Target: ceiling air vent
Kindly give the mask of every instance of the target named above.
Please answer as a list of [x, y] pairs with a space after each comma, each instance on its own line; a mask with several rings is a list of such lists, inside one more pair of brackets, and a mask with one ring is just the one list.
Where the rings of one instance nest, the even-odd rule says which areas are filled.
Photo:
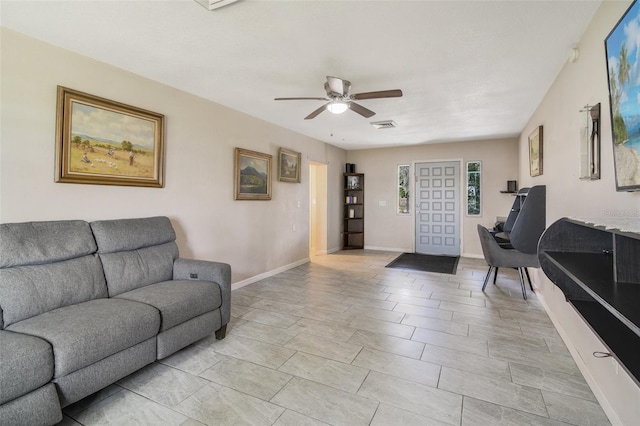
[[227, 5], [231, 4], [239, 0], [194, 0], [198, 3], [210, 11], [217, 9], [226, 5]]
[[387, 120], [385, 121], [371, 122], [370, 124], [377, 129], [381, 129], [394, 128], [396, 127], [396, 123], [392, 120]]

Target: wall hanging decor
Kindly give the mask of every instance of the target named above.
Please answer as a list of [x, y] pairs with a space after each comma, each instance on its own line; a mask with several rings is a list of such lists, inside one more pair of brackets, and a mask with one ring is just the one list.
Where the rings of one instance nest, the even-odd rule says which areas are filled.
[[235, 148], [235, 177], [234, 181], [235, 193], [235, 200], [271, 200], [271, 173], [272, 157], [271, 155], [239, 148]]
[[56, 182], [69, 183], [155, 187], [164, 187], [164, 116], [160, 114], [63, 87], [58, 86], [57, 94], [56, 145]]
[[528, 136], [529, 148], [529, 156], [530, 176], [535, 177], [543, 174], [543, 126], [539, 126]]
[[636, 27], [640, 18], [640, 5], [635, 0], [605, 40], [605, 48], [607, 64], [612, 134], [614, 154], [614, 163], [617, 191], [640, 191], [640, 102], [639, 98], [640, 88], [640, 67], [638, 63], [640, 56], [638, 51], [637, 40], [628, 35], [632, 33], [631, 29]]
[[600, 103], [592, 106], [587, 105], [580, 111], [583, 115], [583, 125], [581, 129], [580, 154], [580, 179], [585, 180], [595, 180], [600, 179]]
[[300, 183], [301, 181], [301, 153], [285, 149], [286, 148], [280, 148], [279, 150], [278, 181]]

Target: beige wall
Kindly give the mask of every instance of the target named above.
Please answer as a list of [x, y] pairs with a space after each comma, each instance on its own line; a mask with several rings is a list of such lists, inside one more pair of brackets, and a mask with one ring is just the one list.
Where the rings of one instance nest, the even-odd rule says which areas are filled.
[[[345, 151], [259, 120], [230, 109], [133, 74], [7, 30], [2, 29], [0, 192], [0, 222], [12, 222], [79, 218], [87, 220], [168, 215], [176, 228], [181, 256], [224, 261], [231, 264], [235, 283], [306, 260], [309, 254], [309, 160], [328, 164], [329, 185], [337, 187], [346, 157]], [[56, 85], [64, 86], [164, 114], [166, 118], [166, 187], [159, 189], [54, 183]], [[233, 201], [234, 151], [235, 146], [272, 154], [276, 171], [278, 147], [284, 147], [302, 152], [302, 184], [273, 182], [273, 199], [269, 201]], [[330, 216], [326, 238], [329, 251], [339, 249], [339, 200], [330, 197], [327, 206]]]
[[[397, 184], [397, 166], [401, 164], [410, 164], [413, 172], [413, 163], [420, 162], [446, 160], [462, 160], [463, 174], [468, 161], [482, 161], [482, 174], [481, 189], [483, 206], [481, 216], [466, 216], [466, 204], [462, 205], [462, 252], [463, 256], [483, 257], [476, 228], [478, 223], [492, 228], [497, 216], [507, 216], [514, 198], [499, 191], [506, 190], [508, 180], [516, 180], [518, 175], [518, 141], [514, 139], [501, 139], [438, 144], [427, 144], [394, 148], [348, 151], [348, 162], [356, 164], [357, 172], [365, 174], [365, 247], [370, 248], [414, 252], [414, 214], [415, 206], [412, 202], [410, 215], [397, 215], [396, 210]], [[464, 179], [461, 186], [466, 192]], [[386, 206], [381, 206], [379, 201], [386, 202]]]
[[[529, 185], [547, 184], [547, 224], [565, 216], [588, 217], [602, 217], [624, 215], [633, 217], [640, 221], [640, 193], [616, 193], [613, 171], [613, 160], [604, 41], [608, 34], [624, 13], [630, 2], [604, 2], [578, 44], [580, 55], [577, 62], [566, 64], [524, 129], [520, 138], [520, 182]], [[640, 390], [621, 369], [617, 369], [614, 360], [593, 358], [592, 352], [605, 350], [599, 341], [564, 298], [563, 294], [544, 275], [541, 271], [537, 270], [533, 277], [536, 282], [537, 292], [555, 323], [613, 423], [629, 425], [640, 423]], [[602, 108], [602, 179], [597, 181], [580, 181], [578, 164], [580, 127], [583, 116], [579, 111], [586, 104], [592, 105], [600, 101]], [[544, 125], [544, 175], [532, 179], [528, 172], [528, 134], [539, 125]]]
[[[346, 152], [339, 149], [124, 71], [2, 29], [1, 37], [0, 152], [0, 222], [80, 218], [88, 220], [168, 214], [176, 227], [182, 256], [230, 262], [236, 283], [306, 260], [309, 252], [309, 160], [328, 164], [327, 251], [334, 251], [340, 247], [342, 174], [345, 161], [356, 163], [359, 172], [366, 173], [366, 246], [409, 251], [413, 248], [413, 217], [395, 215], [396, 165], [446, 159], [479, 160], [483, 162], [483, 215], [480, 219], [463, 216], [463, 250], [465, 255], [480, 255], [475, 223], [490, 224], [507, 213], [513, 198], [499, 193], [509, 179], [518, 179], [519, 187], [547, 184], [547, 217], [549, 223], [562, 216], [600, 216], [625, 212], [640, 216], [640, 193], [615, 193], [603, 40], [628, 7], [629, 2], [604, 2], [580, 42], [580, 59], [574, 64], [567, 63], [517, 140], [477, 141]], [[165, 189], [151, 189], [53, 183], [56, 86], [61, 85], [165, 114], [167, 153]], [[597, 339], [562, 297], [561, 293], [538, 271], [533, 274], [538, 293], [613, 422], [631, 424], [640, 417], [640, 389], [609, 360], [593, 359], [591, 352], [602, 349]], [[233, 201], [233, 147], [241, 147], [276, 155], [279, 146], [303, 152], [302, 184], [274, 182], [272, 202]], [[602, 180], [593, 182], [578, 181], [580, 110], [585, 104], [602, 103]], [[544, 125], [544, 175], [532, 179], [528, 175], [527, 136], [537, 125]]]

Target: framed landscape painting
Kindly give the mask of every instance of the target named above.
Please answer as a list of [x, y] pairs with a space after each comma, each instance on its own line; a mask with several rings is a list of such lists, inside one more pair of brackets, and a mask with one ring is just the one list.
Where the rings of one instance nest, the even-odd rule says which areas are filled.
[[235, 200], [271, 200], [271, 171], [272, 157], [271, 155], [243, 149], [235, 148]]
[[278, 177], [279, 181], [299, 183], [301, 182], [300, 174], [301, 176], [301, 153], [288, 150], [284, 148], [279, 148], [279, 156]]
[[164, 119], [163, 115], [63, 87], [58, 85], [56, 131], [56, 182], [69, 183], [155, 187], [164, 187]]
[[605, 40], [605, 44], [610, 102], [611, 123], [614, 154], [614, 163], [617, 191], [640, 191], [640, 63], [639, 40], [638, 29], [640, 25], [640, 4], [635, 0]]
[[535, 177], [543, 174], [543, 126], [539, 126], [530, 134], [528, 139], [529, 145], [529, 154], [530, 176]]

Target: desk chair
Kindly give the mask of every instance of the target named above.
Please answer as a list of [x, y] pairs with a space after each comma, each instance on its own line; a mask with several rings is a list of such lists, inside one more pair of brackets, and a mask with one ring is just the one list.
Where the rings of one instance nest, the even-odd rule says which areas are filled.
[[[484, 256], [485, 260], [489, 266], [489, 269], [483, 283], [482, 291], [484, 291], [488, 282], [491, 272], [495, 269], [497, 275], [497, 268], [504, 267], [513, 268], [518, 270], [523, 297], [525, 300], [527, 297], [523, 269], [529, 267], [540, 267], [537, 254], [530, 254], [521, 252], [515, 249], [505, 249], [498, 244], [487, 228], [478, 224], [477, 227]], [[529, 283], [532, 293], [533, 288], [529, 279]]]

